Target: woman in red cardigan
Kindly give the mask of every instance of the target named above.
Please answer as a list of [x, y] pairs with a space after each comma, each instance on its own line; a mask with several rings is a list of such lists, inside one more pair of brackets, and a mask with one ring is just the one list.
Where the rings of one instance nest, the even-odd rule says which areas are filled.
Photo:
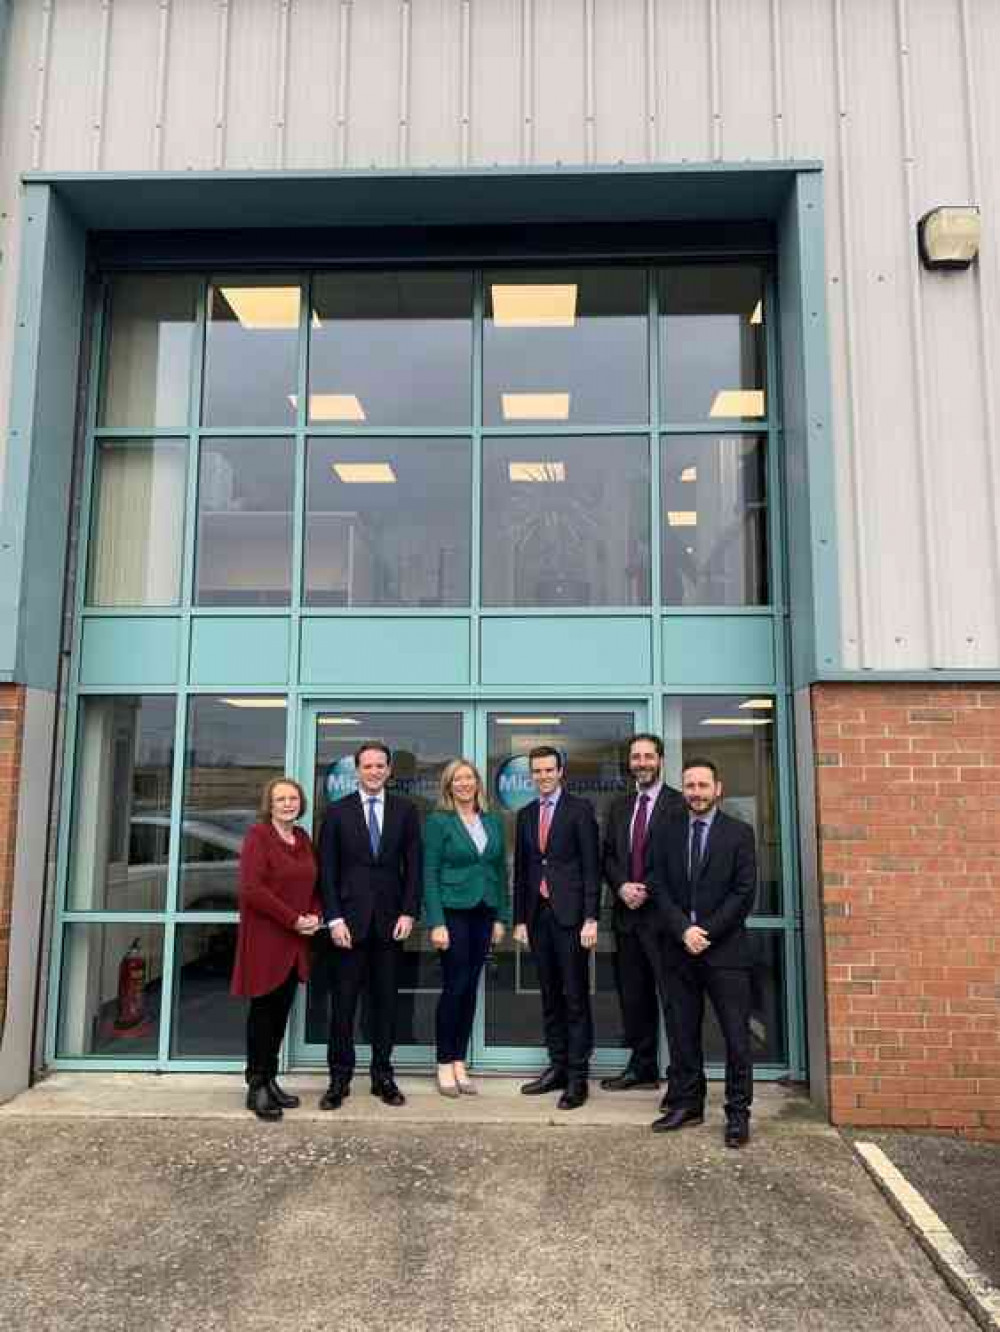
[[298, 1107], [300, 1099], [285, 1092], [277, 1083], [278, 1056], [298, 982], [307, 980], [309, 968], [309, 939], [321, 925], [321, 908], [317, 887], [317, 861], [310, 837], [295, 821], [306, 813], [305, 793], [297, 782], [284, 777], [269, 781], [262, 793], [257, 822], [246, 833], [240, 856], [239, 927], [231, 993], [251, 998], [247, 1024], [247, 1107], [263, 1120], [280, 1120], [284, 1108]]

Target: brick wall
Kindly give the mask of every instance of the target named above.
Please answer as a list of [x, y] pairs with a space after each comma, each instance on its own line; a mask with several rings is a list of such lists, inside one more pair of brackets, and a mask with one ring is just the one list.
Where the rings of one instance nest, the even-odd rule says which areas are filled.
[[824, 914], [831, 1106], [834, 1123], [855, 1125], [876, 1124], [957, 1131], [972, 1137], [1000, 1139], [1000, 686], [928, 686], [893, 684], [815, 686], [812, 692], [822, 904]]
[[0, 684], [0, 1033], [5, 1019], [17, 815], [24, 709], [24, 692], [22, 687]]

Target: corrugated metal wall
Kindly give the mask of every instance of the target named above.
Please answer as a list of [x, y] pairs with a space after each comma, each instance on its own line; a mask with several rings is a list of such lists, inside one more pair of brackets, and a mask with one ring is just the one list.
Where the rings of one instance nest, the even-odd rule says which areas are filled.
[[[17, 177], [20, 170], [236, 169], [819, 158], [827, 165], [829, 301], [835, 412], [845, 666], [888, 669], [985, 668], [1000, 665], [1000, 455], [997, 434], [997, 355], [1000, 348], [1000, 266], [996, 243], [1000, 195], [1000, 0], [12, 0], [0, 123], [0, 382], [5, 414], [16, 268]], [[982, 204], [986, 238], [979, 270], [963, 275], [925, 275], [915, 259], [914, 220], [933, 204], [971, 201]]]

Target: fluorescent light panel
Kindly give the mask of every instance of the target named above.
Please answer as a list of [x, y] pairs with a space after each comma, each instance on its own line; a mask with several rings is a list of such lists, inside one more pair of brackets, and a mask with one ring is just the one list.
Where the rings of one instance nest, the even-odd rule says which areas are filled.
[[772, 724], [772, 718], [753, 718], [711, 717], [701, 719], [700, 724], [704, 726], [728, 726], [743, 727], [768, 726]]
[[221, 701], [230, 707], [246, 709], [285, 709], [287, 705], [285, 698], [271, 697], [239, 698], [226, 697]]
[[332, 469], [340, 481], [346, 484], [393, 484], [398, 480], [391, 465], [387, 462], [360, 463], [356, 462], [333, 462]]
[[698, 518], [697, 511], [668, 511], [667, 516], [668, 525], [671, 527], [693, 527], [697, 525]]
[[[310, 394], [308, 401], [309, 417], [312, 422], [331, 421], [364, 422], [367, 418], [360, 400], [356, 395], [344, 394]], [[288, 400], [294, 411], [298, 406], [298, 394], [287, 394]]]
[[768, 710], [772, 710], [774, 706], [773, 700], [768, 698], [751, 698], [741, 703], [738, 707], [742, 710], [753, 709]]
[[351, 717], [343, 717], [321, 716], [318, 720], [320, 725], [327, 726], [356, 726], [360, 725], [359, 720]]
[[749, 321], [751, 325], [761, 325], [763, 322], [762, 300], [758, 300], [751, 314]]
[[690, 466], [683, 469], [680, 475], [680, 482], [692, 483], [697, 481], [697, 466]]
[[498, 327], [549, 328], [574, 326], [576, 318], [577, 284], [493, 284], [491, 288], [494, 325]]
[[503, 418], [508, 421], [535, 420], [568, 420], [570, 408], [570, 393], [558, 392], [554, 393], [501, 393]]
[[242, 327], [249, 330], [294, 330], [298, 328], [299, 316], [300, 288], [296, 287], [219, 287], [220, 292], [233, 311]]
[[765, 395], [763, 390], [722, 390], [717, 393], [710, 411], [710, 418], [724, 417], [729, 418], [735, 417], [756, 418], [765, 416]]
[[566, 464], [561, 461], [541, 461], [535, 462], [513, 461], [508, 464], [509, 480], [515, 482], [556, 483], [566, 481]]
[[560, 726], [563, 720], [559, 717], [531, 716], [521, 717], [498, 717], [494, 719], [496, 724], [510, 726]]

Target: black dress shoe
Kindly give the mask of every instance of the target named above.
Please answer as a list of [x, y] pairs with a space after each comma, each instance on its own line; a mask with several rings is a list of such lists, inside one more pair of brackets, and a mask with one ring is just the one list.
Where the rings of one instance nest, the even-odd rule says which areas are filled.
[[612, 1092], [634, 1090], [656, 1090], [659, 1086], [659, 1079], [655, 1074], [644, 1076], [628, 1068], [616, 1075], [600, 1079], [600, 1087], [604, 1090]]
[[255, 1078], [250, 1082], [246, 1099], [246, 1105], [258, 1118], [267, 1121], [272, 1121], [280, 1120], [283, 1116], [282, 1108], [272, 1097], [266, 1081]]
[[652, 1129], [656, 1133], [674, 1131], [685, 1127], [699, 1125], [704, 1122], [704, 1114], [702, 1109], [694, 1108], [674, 1108], [653, 1122]]
[[749, 1143], [749, 1119], [734, 1117], [727, 1119], [724, 1131], [724, 1143], [727, 1148], [739, 1149]]
[[266, 1083], [272, 1099], [283, 1109], [296, 1109], [302, 1104], [298, 1096], [284, 1091], [273, 1077]]
[[337, 1110], [350, 1093], [350, 1083], [339, 1081], [332, 1081], [320, 1099], [319, 1106], [320, 1110]]
[[386, 1078], [371, 1084], [371, 1094], [378, 1097], [388, 1106], [395, 1107], [403, 1106], [407, 1100], [392, 1078]]
[[572, 1110], [583, 1106], [588, 1098], [588, 1083], [584, 1080], [573, 1080], [564, 1090], [557, 1103], [557, 1108], [561, 1110]]
[[549, 1067], [535, 1079], [522, 1085], [520, 1089], [522, 1094], [531, 1095], [538, 1095], [568, 1088], [568, 1078], [565, 1072]]

